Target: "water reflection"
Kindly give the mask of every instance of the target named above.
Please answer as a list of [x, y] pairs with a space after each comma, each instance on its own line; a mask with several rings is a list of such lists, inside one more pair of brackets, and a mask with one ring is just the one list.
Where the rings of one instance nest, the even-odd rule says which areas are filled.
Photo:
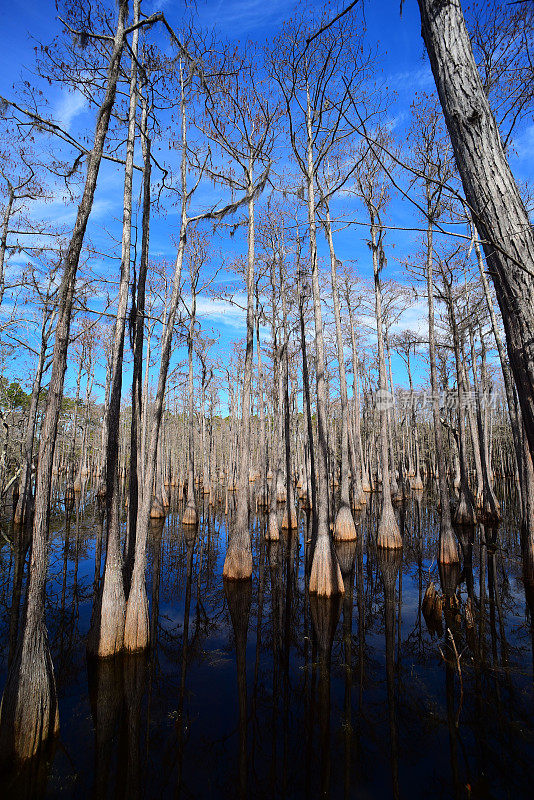
[[[254, 566], [252, 581], [222, 584], [222, 568], [226, 546], [225, 496], [220, 503], [199, 505], [199, 527], [182, 527], [183, 504], [172, 497], [169, 518], [152, 523], [148, 544], [151, 650], [145, 655], [97, 662], [86, 659], [85, 642], [105, 554], [100, 510], [86, 498], [77, 498], [68, 516], [59, 503], [55, 506], [46, 614], [60, 700], [61, 737], [54, 751], [22, 773], [3, 777], [2, 797], [116, 798], [189, 797], [395, 798], [528, 796], [534, 744], [533, 663], [534, 557], [514, 526], [514, 505], [504, 501], [504, 522], [497, 531], [481, 526], [462, 533], [462, 565], [440, 566], [435, 562], [438, 518], [432, 501], [418, 495], [396, 511], [405, 542], [402, 554], [375, 550], [377, 497], [373, 495], [357, 520], [358, 540], [336, 545], [345, 587], [345, 596], [334, 601], [308, 596], [305, 573], [311, 546], [311, 516], [300, 510], [298, 531], [281, 530], [279, 541], [266, 541], [266, 515], [251, 519]], [[0, 655], [3, 682], [19, 628], [26, 583], [27, 539], [23, 531], [11, 531], [0, 547]], [[228, 515], [233, 514], [234, 497], [228, 497]], [[513, 771], [504, 766], [513, 758]]]

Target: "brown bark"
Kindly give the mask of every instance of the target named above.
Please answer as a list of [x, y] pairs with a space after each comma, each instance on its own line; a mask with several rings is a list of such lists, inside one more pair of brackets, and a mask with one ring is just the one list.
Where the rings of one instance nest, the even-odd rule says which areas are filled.
[[502, 370], [514, 446], [517, 470], [521, 475], [519, 486], [523, 518], [522, 525], [527, 537], [534, 539], [534, 471], [532, 467], [532, 459], [527, 445], [525, 449], [525, 435], [520, 410], [519, 410], [510, 367], [502, 341], [490, 292], [478, 239], [475, 234], [474, 239], [475, 250], [487, 306], [490, 316], [493, 333], [496, 343]]

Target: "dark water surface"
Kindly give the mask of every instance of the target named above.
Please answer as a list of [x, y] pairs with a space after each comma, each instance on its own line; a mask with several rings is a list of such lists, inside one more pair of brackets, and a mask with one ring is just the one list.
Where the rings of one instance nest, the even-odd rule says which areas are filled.
[[[405, 545], [401, 556], [382, 555], [375, 550], [376, 514], [371, 502], [361, 517], [358, 544], [339, 553], [345, 568], [346, 595], [337, 603], [308, 598], [304, 573], [308, 531], [306, 517], [301, 514], [298, 536], [281, 535], [280, 543], [265, 543], [263, 516], [253, 519], [253, 583], [223, 587], [222, 570], [226, 545], [226, 518], [220, 509], [205, 510], [196, 536], [179, 524], [179, 508], [150, 533], [148, 586], [154, 647], [146, 657], [123, 658], [97, 665], [86, 660], [85, 643], [92, 607], [95, 541], [100, 522], [96, 505], [79, 506], [68, 521], [58, 511], [53, 523], [47, 618], [60, 702], [60, 738], [50, 759], [32, 776], [4, 782], [0, 797], [123, 798], [524, 798], [534, 796], [534, 714], [532, 626], [522, 578], [517, 516], [510, 507], [497, 534], [478, 527], [473, 538], [471, 565], [468, 557], [460, 570], [440, 575], [435, 562], [437, 530], [434, 505], [410, 500], [400, 516]], [[0, 538], [0, 687], [4, 686], [13, 621], [14, 551], [5, 534]], [[427, 625], [420, 605], [430, 578], [444, 597], [444, 610]]]

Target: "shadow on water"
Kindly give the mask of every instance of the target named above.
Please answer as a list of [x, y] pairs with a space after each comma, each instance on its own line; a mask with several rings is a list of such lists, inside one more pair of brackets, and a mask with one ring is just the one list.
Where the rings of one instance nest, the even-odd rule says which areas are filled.
[[[234, 500], [201, 506], [198, 528], [181, 526], [182, 505], [175, 498], [168, 518], [153, 523], [149, 534], [147, 583], [152, 648], [145, 654], [97, 662], [86, 659], [85, 640], [105, 553], [100, 511], [90, 501], [78, 502], [66, 516], [62, 504], [54, 505], [46, 614], [60, 703], [60, 736], [53, 749], [23, 770], [0, 777], [0, 797], [16, 798], [222, 798], [482, 798], [530, 796], [534, 742], [534, 550], [521, 542], [512, 500], [503, 503], [504, 519], [498, 531], [479, 526], [461, 533], [462, 565], [438, 568], [435, 558], [439, 515], [432, 500], [417, 495], [396, 510], [404, 541], [403, 553], [380, 552], [375, 549], [377, 497], [373, 495], [356, 520], [357, 540], [336, 545], [346, 593], [333, 601], [308, 595], [306, 572], [310, 558], [311, 516], [299, 510], [299, 531], [282, 531], [278, 542], [265, 541], [266, 518], [261, 514], [251, 519], [254, 570], [251, 581], [223, 583], [222, 569]], [[13, 530], [0, 542], [0, 680], [2, 687], [19, 630], [27, 577], [27, 537]]]

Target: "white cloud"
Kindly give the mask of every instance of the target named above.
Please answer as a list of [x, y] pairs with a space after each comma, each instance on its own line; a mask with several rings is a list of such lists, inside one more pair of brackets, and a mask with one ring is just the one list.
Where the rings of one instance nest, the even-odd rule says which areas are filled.
[[400, 319], [397, 324], [393, 326], [393, 332], [398, 333], [407, 329], [418, 335], [422, 338], [428, 338], [428, 313], [426, 300], [416, 300], [407, 308], [403, 312]]
[[218, 2], [199, 9], [199, 16], [211, 19], [215, 18], [221, 28], [234, 34], [238, 30], [242, 33], [267, 24], [273, 25], [278, 23], [289, 16], [289, 12], [293, 4], [287, 0], [273, 0], [269, 3], [265, 3], [264, 0], [234, 0], [230, 2], [226, 0], [218, 0]]
[[72, 123], [75, 118], [86, 109], [87, 103], [83, 95], [77, 91], [71, 92], [64, 91], [56, 107], [54, 116], [65, 129], [69, 131]]
[[[391, 327], [390, 334], [395, 335], [400, 333], [405, 330], [409, 330], [424, 340], [428, 338], [428, 322], [426, 301], [422, 299], [411, 302], [402, 312], [399, 318]], [[371, 341], [376, 342], [376, 317], [372, 314], [363, 314], [360, 318], [363, 325], [368, 329]]]
[[[239, 306], [222, 299], [203, 296], [197, 297], [197, 316], [202, 319], [210, 319], [230, 326], [234, 328], [244, 330], [246, 317], [244, 309], [239, 307], [246, 304], [246, 297], [238, 295], [234, 297], [235, 301]], [[183, 297], [188, 308], [190, 304], [190, 297]]]
[[428, 90], [435, 87], [434, 81], [430, 65], [426, 64], [416, 69], [389, 74], [386, 78], [386, 82], [389, 87], [401, 91]]

